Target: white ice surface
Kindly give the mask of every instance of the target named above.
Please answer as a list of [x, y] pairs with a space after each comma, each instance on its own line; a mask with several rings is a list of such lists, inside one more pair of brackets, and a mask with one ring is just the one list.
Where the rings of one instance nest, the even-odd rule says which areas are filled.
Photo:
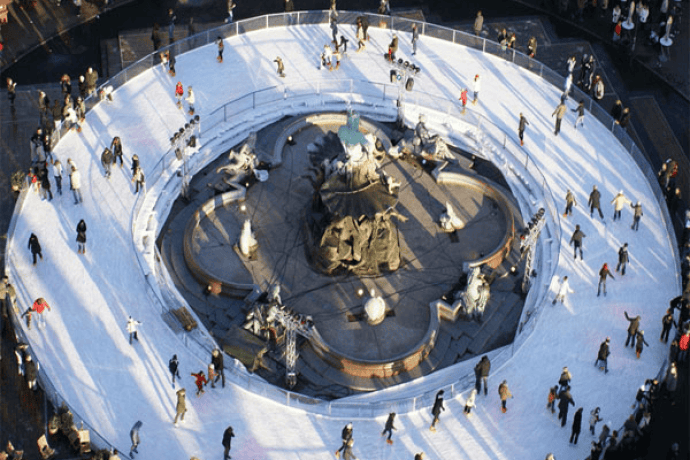
[[[132, 245], [131, 222], [135, 199], [129, 173], [130, 157], [136, 152], [146, 173], [168, 149], [169, 137], [189, 118], [175, 106], [174, 87], [177, 80], [194, 87], [200, 119], [225, 103], [256, 90], [281, 84], [312, 83], [341, 78], [388, 83], [389, 68], [381, 57], [390, 39], [389, 31], [370, 28], [371, 40], [365, 52], [355, 53], [354, 31], [343, 26], [352, 48], [338, 71], [317, 70], [318, 54], [331, 35], [327, 26], [303, 26], [254, 32], [226, 40], [225, 63], [217, 64], [214, 44], [177, 57], [177, 75], [173, 80], [159, 68], [147, 71], [117, 90], [113, 104], [101, 103], [89, 113], [83, 132], [67, 134], [54, 151], [64, 164], [70, 156], [82, 172], [84, 204], [74, 206], [66, 176], [63, 181], [64, 195], [48, 203], [33, 194], [27, 197], [10, 243], [14, 280], [22, 300], [44, 297], [52, 307], [46, 329], [28, 332], [35, 353], [60, 392], [83, 418], [119, 449], [128, 451], [130, 427], [142, 419], [140, 458], [145, 460], [202, 458], [220, 459], [222, 431], [231, 424], [237, 434], [231, 452], [234, 459], [328, 459], [340, 444], [340, 429], [353, 418], [316, 415], [275, 403], [234, 384], [194, 397], [192, 373], [205, 367], [208, 356], [196, 356], [164, 322], [150, 300]], [[537, 76], [499, 59], [439, 40], [422, 36], [415, 61], [425, 70], [416, 79], [415, 90], [455, 100], [478, 72], [484, 78], [477, 111], [516, 137], [519, 111], [529, 119], [525, 147], [537, 161], [560, 208], [568, 187], [579, 200], [573, 217], [562, 220], [562, 246], [558, 275], [569, 275], [573, 291], [563, 306], [546, 305], [533, 334], [507, 365], [491, 373], [489, 397], [477, 396], [477, 409], [469, 419], [461, 413], [466, 394], [447, 402], [438, 433], [429, 432], [429, 407], [397, 417], [394, 446], [387, 445], [380, 436], [387, 413], [372, 419], [354, 419], [355, 454], [362, 459], [410, 459], [421, 450], [431, 459], [541, 459], [550, 451], [558, 458], [584, 459], [589, 450], [588, 414], [595, 405], [617, 429], [628, 414], [638, 385], [656, 374], [668, 351], [658, 340], [661, 316], [679, 289], [671, 244], [660, 210], [641, 171], [607, 129], [588, 116], [584, 128], [573, 130], [575, 114], [568, 111], [560, 136], [554, 138], [552, 114], [561, 92]], [[545, 408], [548, 391], [567, 364], [573, 375], [572, 394], [577, 405], [571, 409], [566, 429]], [[175, 352], [179, 357], [184, 385], [188, 390], [188, 412], [184, 424], [174, 429], [175, 393], [170, 383], [166, 362]], [[608, 281], [608, 297], [596, 297], [597, 271], [605, 261], [615, 269], [618, 247], [628, 241], [632, 258], [627, 276]], [[622, 221], [613, 223], [610, 201], [618, 190], [643, 203], [644, 213], [639, 232], [630, 231], [631, 210], [625, 209]], [[649, 345], [638, 361], [632, 350], [623, 348], [627, 325], [623, 313], [640, 314]], [[109, 181], [103, 178], [99, 154], [115, 135], [121, 136], [127, 163], [122, 170], [116, 167]], [[600, 187], [606, 222], [586, 216], [587, 195], [594, 183]], [[585, 233], [585, 262], [574, 261], [567, 243], [577, 222]], [[573, 412], [582, 405], [585, 410], [581, 440], [577, 447], [567, 445]], [[593, 367], [599, 344], [607, 336], [612, 338], [608, 375]], [[31, 232], [36, 233], [43, 246], [44, 259], [34, 268], [25, 245]], [[88, 253], [76, 254], [76, 224], [83, 217], [88, 225]], [[142, 322], [139, 342], [130, 347], [125, 327], [128, 314]], [[502, 415], [496, 388], [505, 378], [515, 396]], [[277, 77], [273, 60], [279, 54], [285, 62], [287, 79]], [[411, 57], [409, 35], [400, 33], [400, 55]]]

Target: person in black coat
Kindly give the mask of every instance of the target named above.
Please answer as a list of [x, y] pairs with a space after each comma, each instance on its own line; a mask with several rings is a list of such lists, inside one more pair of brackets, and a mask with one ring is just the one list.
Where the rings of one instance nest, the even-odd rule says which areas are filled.
[[623, 108], [621, 100], [617, 100], [611, 110], [611, 115], [613, 118], [616, 124], [618, 124], [622, 115]]
[[340, 458], [340, 452], [345, 450], [347, 448], [348, 444], [353, 438], [353, 427], [352, 423], [348, 423], [342, 430], [341, 435], [342, 445], [335, 453], [336, 458]]
[[86, 233], [87, 227], [84, 220], [82, 218], [78, 224], [76, 228], [77, 236], [76, 240], [78, 244], [78, 253], [85, 254], [86, 250], [85, 248], [86, 242]]
[[609, 347], [610, 339], [608, 336], [605, 341], [601, 344], [598, 352], [597, 359], [595, 362], [595, 367], [602, 361], [604, 365], [605, 373], [609, 372], [608, 371], [607, 366], [607, 359], [610, 354]]
[[434, 417], [430, 429], [432, 431], [436, 431], [435, 426], [439, 419], [441, 411], [445, 410], [443, 403], [443, 398], [444, 390], [439, 390], [436, 395], [434, 404], [431, 412]]
[[111, 152], [114, 156], [113, 164], [117, 164], [118, 160], [119, 160], [121, 168], [123, 165], [123, 159], [122, 154], [123, 156], [122, 146], [120, 138], [117, 136], [113, 138], [110, 147]]
[[38, 238], [33, 232], [30, 236], [28, 243], [28, 247], [31, 251], [33, 258], [33, 265], [36, 265], [37, 261], [37, 255], [43, 260], [42, 254], [42, 250]]
[[630, 323], [627, 331], [628, 335], [625, 344], [626, 348], [632, 340], [631, 347], [635, 347], [635, 337], [640, 325], [641, 318], [639, 315], [631, 319], [625, 311], [624, 313], [626, 318]]
[[488, 393], [487, 384], [488, 377], [490, 372], [491, 364], [489, 359], [487, 355], [484, 355], [474, 368], [475, 374], [475, 386], [477, 393], [481, 393], [481, 385], [483, 380], [484, 386], [484, 391], [485, 397]]
[[574, 246], [574, 259], [576, 259], [578, 250], [579, 249], [581, 260], [583, 260], [582, 241], [586, 235], [580, 230], [580, 225], [576, 225], [575, 230], [571, 237], [569, 244]]
[[677, 326], [674, 320], [673, 314], [671, 309], [668, 309], [665, 316], [662, 319], [662, 332], [659, 340], [665, 342], [663, 343], [668, 343], [668, 339], [670, 331], [673, 326], [677, 327]]
[[558, 417], [561, 422], [562, 427], [566, 425], [568, 410], [570, 405], [574, 405], [574, 401], [570, 393], [570, 386], [566, 386], [565, 389], [560, 392], [558, 396], [559, 401], [558, 405], [559, 409], [559, 413]]
[[600, 207], [600, 201], [601, 195], [598, 190], [596, 185], [594, 185], [589, 197], [588, 203], [590, 207], [590, 217], [592, 217], [594, 209], [597, 209], [602, 220], [604, 219], [603, 213]]
[[623, 277], [625, 274], [626, 267], [629, 262], [628, 244], [627, 242], [618, 250], [618, 263], [616, 268], [616, 272], [620, 272]]
[[387, 433], [388, 433], [387, 442], [389, 444], [393, 444], [393, 441], [391, 439], [392, 435], [392, 431], [397, 429], [394, 425], [395, 416], [396, 416], [395, 412], [391, 412], [388, 417], [387, 421], [386, 421], [384, 429], [381, 434], [383, 436]]
[[574, 416], [570, 440], [569, 443], [577, 444], [577, 443], [581, 429], [582, 415], [583, 409], [581, 406], [576, 412]]
[[227, 460], [231, 458], [229, 454], [231, 447], [231, 443], [232, 437], [235, 437], [233, 429], [230, 425], [224, 432], [222, 440], [222, 444], [224, 448], [224, 460]]
[[211, 382], [213, 388], [215, 388], [215, 382], [221, 379], [223, 388], [225, 387], [224, 364], [224, 359], [222, 350], [217, 349], [212, 350], [212, 363], [214, 367], [216, 374], [215, 378]]
[[176, 354], [174, 354], [172, 358], [169, 361], [169, 370], [172, 376], [172, 377], [173, 389], [175, 385], [175, 378], [181, 379], [178, 368], [179, 366], [179, 362]]

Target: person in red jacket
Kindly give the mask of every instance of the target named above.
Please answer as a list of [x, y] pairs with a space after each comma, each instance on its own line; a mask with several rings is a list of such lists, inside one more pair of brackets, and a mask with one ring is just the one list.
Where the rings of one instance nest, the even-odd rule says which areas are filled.
[[599, 296], [603, 287], [604, 296], [606, 296], [606, 277], [610, 277], [615, 280], [609, 269], [607, 264], [605, 262], [599, 272], [599, 279], [597, 296]]
[[38, 314], [38, 325], [39, 329], [45, 327], [45, 317], [42, 313], [47, 309], [49, 312], [51, 309], [47, 302], [43, 298], [39, 298], [32, 304], [31, 311]]
[[184, 89], [182, 83], [178, 81], [176, 85], [175, 92], [175, 96], [177, 99], [177, 105], [179, 109], [182, 109], [182, 99], [184, 95]]
[[204, 393], [203, 386], [208, 383], [208, 382], [202, 369], [199, 373], [191, 373], [192, 376], [195, 377], [195, 381], [197, 388], [197, 390], [196, 395], [199, 396]]
[[466, 106], [468, 99], [468, 91], [466, 88], [462, 88], [459, 99], [462, 103], [463, 111], [462, 109], [462, 114], [464, 114], [466, 110]]

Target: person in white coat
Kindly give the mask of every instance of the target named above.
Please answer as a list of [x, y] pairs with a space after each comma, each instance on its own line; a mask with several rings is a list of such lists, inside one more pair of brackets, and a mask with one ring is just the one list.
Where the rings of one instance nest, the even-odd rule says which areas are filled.
[[624, 195], [622, 191], [619, 191], [618, 193], [611, 202], [614, 206], [614, 214], [613, 219], [614, 221], [621, 218], [621, 212], [623, 208], [632, 204], [632, 202]]
[[552, 303], [554, 306], [558, 302], [564, 303], [565, 298], [568, 293], [575, 293], [569, 286], [568, 276], [564, 276], [560, 282], [557, 292], [557, 294]]
[[473, 100], [471, 104], [476, 105], [478, 101], [478, 96], [481, 89], [481, 79], [479, 74], [476, 74], [474, 78], [473, 83], [472, 90], [473, 88]]
[[471, 392], [466, 402], [464, 409], [464, 413], [468, 415], [468, 416], [471, 415], [471, 411], [476, 405], [475, 401], [477, 392], [476, 388], [471, 390]]
[[137, 329], [138, 325], [141, 325], [142, 323], [133, 319], [130, 315], [127, 322], [127, 331], [129, 334], [129, 342], [131, 346], [133, 339], [138, 341]]

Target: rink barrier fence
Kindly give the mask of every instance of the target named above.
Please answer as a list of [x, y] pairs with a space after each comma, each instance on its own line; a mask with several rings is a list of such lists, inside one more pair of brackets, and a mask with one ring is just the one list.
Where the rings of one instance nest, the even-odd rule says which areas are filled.
[[[474, 372], [466, 372], [459, 379], [453, 366], [432, 374], [443, 379], [445, 374], [455, 380], [409, 398], [371, 403], [363, 402], [326, 401], [286, 391], [269, 384], [259, 377], [248, 373], [238, 360], [228, 360], [229, 379], [255, 393], [289, 406], [300, 406], [311, 411], [342, 416], [373, 417], [394, 410], [400, 414], [431, 406], [436, 391], [443, 388], [450, 399], [474, 385]], [[401, 32], [409, 32], [413, 23], [417, 23], [421, 40], [425, 36], [446, 40], [502, 58], [538, 75], [559, 88], [564, 78], [539, 62], [515, 50], [505, 51], [495, 42], [441, 26], [397, 17], [382, 16], [370, 13], [340, 12], [339, 25], [354, 24], [358, 15], [369, 18], [370, 27], [384, 27]], [[339, 85], [332, 82], [320, 82], [316, 85], [304, 83], [264, 89], [241, 97], [224, 105], [201, 120], [205, 134], [243, 113], [280, 101], [291, 100], [293, 111], [298, 112], [298, 105], [310, 112], [342, 108], [342, 101], [330, 108], [324, 106], [334, 101], [325, 97]], [[236, 22], [197, 34], [162, 48], [159, 52], [169, 49], [176, 55], [214, 42], [217, 36], [225, 38], [267, 28], [311, 24], [327, 24], [329, 13], [308, 11], [269, 15]], [[513, 185], [518, 181], [529, 186], [523, 173], [541, 175], [541, 189], [549, 192], [541, 204], [546, 206], [548, 215], [558, 217], [558, 212], [545, 180], [529, 155], [515, 156], [519, 150], [512, 137], [490, 122], [475, 114], [478, 129], [505, 149], [492, 151], [489, 144], [476, 152], [500, 164], [510, 164], [506, 179]], [[589, 112], [610, 130], [632, 157], [647, 179], [658, 202], [669, 234], [674, 235], [664, 198], [651, 166], [624, 129], [614, 123], [610, 115], [577, 87], [573, 87], [571, 98], [584, 101]], [[391, 110], [397, 99], [400, 88], [393, 85], [368, 84], [382, 89], [363, 93], [358, 85], [357, 94], [353, 94], [355, 80], [349, 80], [349, 91], [353, 105], [372, 109], [371, 117], [380, 111]], [[509, 360], [535, 328], [539, 307], [523, 310], [518, 332], [512, 344], [489, 354], [494, 369], [498, 369]], [[97, 91], [110, 85], [114, 91], [133, 78], [158, 64], [158, 52], [149, 55], [126, 68], [99, 87]], [[168, 277], [154, 285], [148, 276], [147, 284], [156, 303], [163, 312], [171, 302], [186, 304]], [[208, 334], [198, 330], [182, 336], [187, 345], [208, 354], [217, 345]], [[83, 420], [61, 396], [41, 367], [39, 382], [56, 408], [65, 401], [77, 420]], [[11, 262], [13, 255], [11, 245], [7, 245], [6, 255], [11, 281], [17, 290], [18, 298], [28, 299], [28, 293]], [[17, 202], [8, 233], [11, 237], [28, 190], [24, 188]], [[92, 444], [101, 448], [114, 448], [96, 431], [85, 422], [84, 425], [91, 433]], [[12, 314], [18, 340], [29, 343], [20, 317]], [[168, 152], [155, 168], [162, 172], [174, 165], [176, 158]], [[460, 109], [456, 103], [433, 96], [437, 102], [443, 102], [448, 114], [458, 114]], [[259, 125], [247, 125], [247, 129], [237, 130], [233, 137], [236, 143], [244, 139], [249, 131]], [[556, 225], [549, 246], [557, 252], [561, 226]], [[153, 244], [153, 257], [157, 264], [156, 273], [167, 274], [161, 265], [157, 248]], [[319, 106], [311, 106], [313, 93], [304, 93], [305, 89], [315, 90], [322, 97]], [[90, 96], [85, 100], [88, 111], [101, 101], [98, 97]], [[407, 94], [406, 106], [416, 96], [416, 105], [424, 107], [419, 100], [420, 92]], [[56, 143], [69, 131], [62, 126], [52, 140]], [[140, 211], [146, 194], [139, 194], [134, 215]], [[168, 192], [168, 212], [174, 198], [171, 188]], [[543, 274], [544, 257], [538, 255], [536, 259]], [[527, 187], [527, 199], [537, 202], [531, 190]], [[543, 242], [548, 238], [540, 238], [540, 251], [548, 250]], [[677, 268], [679, 264], [677, 248], [672, 244]], [[548, 290], [548, 285], [541, 292], [541, 305]], [[458, 133], [451, 132], [449, 137], [457, 139]], [[524, 218], [532, 217], [522, 208]], [[557, 263], [549, 267], [554, 271]]]

